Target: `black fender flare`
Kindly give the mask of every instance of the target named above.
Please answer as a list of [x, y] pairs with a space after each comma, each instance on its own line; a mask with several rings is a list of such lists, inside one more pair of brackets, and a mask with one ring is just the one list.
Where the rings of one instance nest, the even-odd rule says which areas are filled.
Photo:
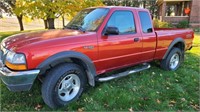
[[179, 37], [175, 39], [170, 43], [170, 44], [167, 51], [166, 52], [162, 59], [165, 59], [171, 50], [175, 45], [176, 44], [181, 42], [182, 44], [183, 42], [184, 48], [185, 50], [185, 42], [183, 38]]
[[68, 61], [64, 59], [75, 58], [80, 60], [86, 65], [87, 71], [86, 70], [87, 74], [88, 81], [91, 86], [95, 86], [95, 77], [97, 74], [96, 75], [96, 70], [95, 66], [90, 58], [84, 54], [80, 53], [81, 52], [71, 51], [63, 51], [65, 52], [60, 52], [51, 56], [44, 61], [40, 64], [39, 65], [37, 68], [41, 70], [40, 73], [41, 74], [45, 73], [46, 70], [51, 68], [52, 63], [53, 64]]

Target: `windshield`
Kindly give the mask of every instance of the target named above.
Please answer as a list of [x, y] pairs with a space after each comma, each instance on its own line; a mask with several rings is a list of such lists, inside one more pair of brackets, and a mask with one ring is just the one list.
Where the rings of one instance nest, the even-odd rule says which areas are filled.
[[96, 31], [97, 29], [103, 21], [109, 10], [110, 9], [102, 8], [93, 8], [91, 9], [87, 9], [83, 10], [76, 15], [67, 25], [66, 28], [71, 29], [73, 29], [85, 31]]

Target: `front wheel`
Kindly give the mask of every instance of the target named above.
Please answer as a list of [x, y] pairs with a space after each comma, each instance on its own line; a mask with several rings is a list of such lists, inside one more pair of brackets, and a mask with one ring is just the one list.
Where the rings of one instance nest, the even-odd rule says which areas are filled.
[[180, 65], [184, 55], [180, 49], [178, 48], [173, 48], [170, 52], [166, 58], [161, 61], [161, 68], [165, 69], [166, 70], [174, 71], [178, 69]]
[[51, 70], [44, 80], [42, 87], [42, 96], [44, 101], [49, 107], [54, 108], [61, 107], [66, 105], [79, 98], [83, 91], [86, 83], [86, 77], [84, 70], [78, 65], [71, 63], [67, 64], [62, 64], [58, 66], [57, 66]]

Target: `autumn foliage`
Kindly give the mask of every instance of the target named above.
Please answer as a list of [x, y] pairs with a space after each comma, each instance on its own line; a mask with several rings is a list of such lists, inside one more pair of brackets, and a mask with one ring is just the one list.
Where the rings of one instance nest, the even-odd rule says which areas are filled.
[[58, 18], [59, 17], [63, 17], [64, 19], [64, 16], [70, 19], [79, 11], [87, 7], [101, 6], [105, 5], [100, 1], [102, 0], [11, 0], [13, 1], [7, 0], [4, 0], [0, 1], [0, 8], [4, 10], [4, 12], [9, 13], [12, 15], [16, 15], [18, 18], [19, 23], [21, 28], [20, 29], [20, 30], [24, 30], [23, 25], [23, 21], [22, 23], [23, 17], [28, 17], [32, 19], [42, 19], [44, 20], [45, 28], [52, 29], [54, 29], [54, 19]]

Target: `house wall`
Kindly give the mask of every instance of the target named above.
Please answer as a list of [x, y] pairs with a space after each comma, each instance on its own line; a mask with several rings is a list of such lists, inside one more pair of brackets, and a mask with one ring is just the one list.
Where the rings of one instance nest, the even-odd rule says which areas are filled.
[[188, 21], [189, 19], [189, 17], [187, 16], [176, 16], [172, 17], [168, 16], [166, 17], [165, 15], [164, 20], [165, 21], [171, 23], [177, 23], [181, 21]]
[[193, 0], [192, 3], [191, 11], [189, 21], [190, 21], [190, 25], [193, 27], [200, 27], [200, 0]]
[[[157, 2], [157, 5], [159, 5], [159, 18], [161, 21], [165, 21], [167, 22], [176, 24], [181, 21], [185, 20], [189, 21], [189, 22], [192, 28], [193, 27], [200, 27], [200, 0], [192, 0], [191, 3], [191, 11], [189, 16], [165, 16], [166, 8], [166, 4], [167, 6], [166, 2], [170, 2], [166, 0], [160, 0], [160, 2]], [[175, 0], [169, 0], [172, 1], [177, 1]], [[185, 0], [181, 0], [179, 1], [183, 1]]]
[[166, 2], [162, 3], [159, 7], [159, 19], [162, 21], [164, 21], [165, 12], [166, 6]]

